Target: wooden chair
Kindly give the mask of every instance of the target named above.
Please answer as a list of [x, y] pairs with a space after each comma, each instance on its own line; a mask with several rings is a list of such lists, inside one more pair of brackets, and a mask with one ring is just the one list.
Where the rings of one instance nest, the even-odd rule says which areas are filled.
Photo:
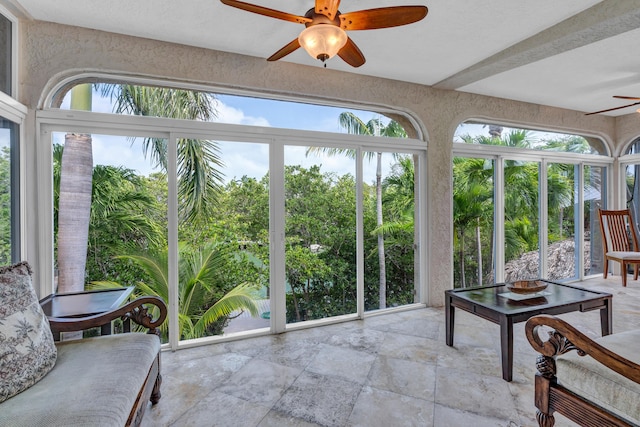
[[601, 232], [604, 251], [604, 262], [603, 277], [607, 279], [609, 259], [621, 263], [621, 273], [623, 286], [627, 286], [627, 265], [633, 265], [634, 273], [634, 280], [638, 279], [640, 260], [640, 253], [637, 234], [635, 228], [629, 209], [622, 210], [599, 210], [599, 215]]

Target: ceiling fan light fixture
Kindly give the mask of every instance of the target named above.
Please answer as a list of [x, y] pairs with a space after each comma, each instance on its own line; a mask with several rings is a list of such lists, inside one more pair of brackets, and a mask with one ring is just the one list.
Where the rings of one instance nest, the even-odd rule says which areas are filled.
[[327, 24], [316, 24], [308, 27], [300, 33], [298, 40], [301, 46], [308, 52], [310, 56], [323, 62], [333, 57], [344, 47], [347, 42], [348, 37], [345, 31], [335, 25]]

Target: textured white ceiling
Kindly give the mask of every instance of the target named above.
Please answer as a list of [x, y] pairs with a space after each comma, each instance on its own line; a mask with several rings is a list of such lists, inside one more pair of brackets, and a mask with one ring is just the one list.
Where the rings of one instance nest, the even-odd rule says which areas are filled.
[[[420, 22], [406, 26], [387, 29], [349, 32], [349, 36], [360, 47], [368, 62], [355, 70], [336, 57], [326, 63], [329, 68], [387, 78], [589, 112], [624, 105], [625, 101], [612, 99], [613, 95], [640, 96], [640, 0], [539, 0], [535, 1], [507, 0], [344, 0], [340, 6], [341, 13], [387, 6], [423, 4], [429, 8], [428, 16]], [[6, 0], [34, 19], [84, 27], [266, 58], [295, 38], [305, 26], [247, 12], [224, 5], [217, 0]], [[313, 0], [244, 0], [270, 8], [302, 16], [313, 5]], [[301, 48], [281, 60], [321, 67]], [[606, 114], [616, 115], [633, 113], [635, 109], [631, 107]]]

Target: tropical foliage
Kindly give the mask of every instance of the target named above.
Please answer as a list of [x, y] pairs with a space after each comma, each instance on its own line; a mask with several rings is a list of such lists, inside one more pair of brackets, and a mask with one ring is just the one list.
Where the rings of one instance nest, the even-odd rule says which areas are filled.
[[[256, 286], [248, 283], [241, 283], [237, 285], [226, 283], [221, 273], [225, 271], [234, 263], [233, 254], [228, 245], [208, 244], [203, 247], [194, 249], [182, 244], [179, 253], [178, 303], [178, 322], [180, 339], [198, 338], [203, 336], [222, 333], [223, 329], [232, 313], [238, 310], [246, 310], [254, 316], [258, 315], [258, 308], [255, 301], [258, 297]], [[118, 256], [117, 258], [132, 261], [144, 271], [146, 278], [135, 283], [138, 295], [149, 295], [158, 296], [168, 302], [171, 298], [169, 290], [168, 253], [165, 249], [157, 252], [149, 252], [139, 255], [133, 254]], [[123, 284], [107, 281], [94, 281], [93, 288], [111, 288]], [[167, 338], [169, 321], [162, 324], [162, 334]], [[226, 293], [225, 288], [231, 288]]]
[[11, 183], [10, 160], [10, 151], [9, 147], [3, 147], [0, 151], [0, 263], [4, 265], [11, 263]]
[[[375, 184], [376, 196], [376, 222], [375, 233], [377, 237], [378, 271], [378, 308], [387, 308], [387, 263], [385, 251], [383, 208], [382, 169], [382, 152], [364, 152], [365, 157], [369, 160], [376, 158], [376, 180]], [[339, 122], [342, 128], [351, 134], [397, 138], [406, 138], [406, 133], [403, 127], [397, 122], [392, 120], [385, 124], [381, 118], [373, 118], [366, 122], [352, 112], [344, 112], [339, 115]], [[343, 148], [310, 147], [306, 153], [324, 153], [330, 155], [344, 155], [353, 159], [356, 155], [356, 150]], [[412, 182], [409, 188], [413, 188]]]

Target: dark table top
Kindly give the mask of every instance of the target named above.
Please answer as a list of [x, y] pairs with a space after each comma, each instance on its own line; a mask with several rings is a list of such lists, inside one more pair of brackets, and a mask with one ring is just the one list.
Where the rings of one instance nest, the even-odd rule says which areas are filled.
[[134, 287], [127, 287], [102, 290], [88, 291], [60, 294], [52, 294], [39, 301], [46, 316], [51, 317], [83, 317], [101, 313], [111, 310], [118, 307], [127, 300], [133, 291]]
[[613, 297], [608, 293], [589, 290], [570, 285], [541, 280], [548, 284], [547, 288], [533, 297], [519, 300], [509, 298], [500, 294], [510, 293], [505, 283], [488, 286], [449, 290], [445, 293], [497, 312], [509, 315], [522, 313], [530, 311], [578, 303], [601, 300]]

